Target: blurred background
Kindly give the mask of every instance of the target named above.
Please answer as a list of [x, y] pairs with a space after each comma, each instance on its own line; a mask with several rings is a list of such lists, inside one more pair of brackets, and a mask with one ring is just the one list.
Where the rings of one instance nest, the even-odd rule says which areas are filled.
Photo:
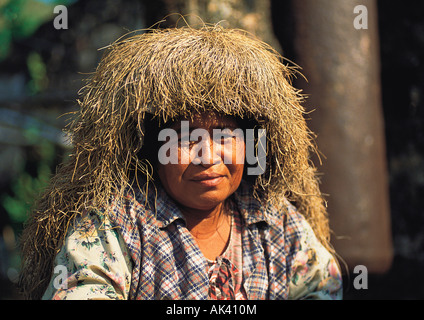
[[[273, 46], [288, 59], [300, 65], [307, 81], [302, 77], [295, 79], [294, 84], [309, 96], [306, 103], [308, 123], [317, 134], [318, 146], [323, 154], [321, 161], [314, 159], [321, 173], [322, 189], [327, 194], [334, 246], [344, 261], [345, 299], [424, 299], [424, 209], [420, 202], [424, 196], [424, 2], [411, 0], [398, 1], [352, 0], [0, 0], [0, 299], [22, 299], [14, 285], [20, 268], [19, 236], [33, 201], [46, 184], [60, 162], [66, 161], [70, 148], [62, 131], [72, 111], [77, 110], [76, 99], [85, 79], [94, 71], [102, 53], [101, 49], [129, 31], [150, 27], [162, 19], [161, 27], [189, 24], [196, 25], [203, 21], [248, 30]], [[355, 288], [354, 281], [357, 276], [366, 276], [366, 288]], [[356, 274], [353, 269], [358, 265], [366, 266], [368, 274]]]

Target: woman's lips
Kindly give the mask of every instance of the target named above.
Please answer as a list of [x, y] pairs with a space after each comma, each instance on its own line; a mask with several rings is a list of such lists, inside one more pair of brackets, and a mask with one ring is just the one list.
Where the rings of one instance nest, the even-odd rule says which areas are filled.
[[224, 178], [224, 175], [216, 174], [212, 174], [200, 174], [195, 177], [192, 179], [191, 180], [201, 185], [206, 186], [210, 186], [210, 187], [218, 185]]

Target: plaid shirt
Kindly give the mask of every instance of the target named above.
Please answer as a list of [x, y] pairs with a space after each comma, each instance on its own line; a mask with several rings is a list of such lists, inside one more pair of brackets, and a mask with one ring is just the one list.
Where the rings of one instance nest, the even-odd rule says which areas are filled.
[[[70, 231], [62, 249], [56, 258], [56, 265], [65, 265], [68, 271], [67, 280], [58, 285], [57, 273], [53, 275], [50, 285], [43, 299], [88, 299], [92, 298], [139, 299], [209, 299], [210, 281], [207, 261], [185, 225], [184, 216], [162, 188], [158, 188], [158, 193], [150, 193], [147, 200], [151, 204], [156, 203], [156, 212], [145, 205], [146, 196], [137, 190], [123, 202], [114, 201], [110, 203], [113, 213], [108, 215], [110, 220], [98, 217], [99, 213], [91, 213], [89, 218]], [[242, 278], [244, 291], [248, 299], [336, 299], [341, 298], [342, 288], [340, 271], [332, 255], [320, 244], [306, 220], [289, 202], [282, 212], [263, 208], [259, 202], [252, 198], [248, 185], [243, 183], [232, 197], [233, 210], [237, 210], [242, 220], [241, 240], [242, 244]]]

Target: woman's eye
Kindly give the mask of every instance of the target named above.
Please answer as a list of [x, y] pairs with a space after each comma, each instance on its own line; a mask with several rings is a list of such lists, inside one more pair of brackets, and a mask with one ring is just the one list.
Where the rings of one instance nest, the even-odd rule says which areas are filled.
[[232, 137], [234, 136], [232, 132], [232, 131], [227, 130], [229, 131], [224, 131], [220, 134], [224, 137]]
[[220, 139], [225, 141], [230, 139], [235, 138], [234, 130], [226, 128], [221, 131], [219, 135]]
[[203, 137], [199, 136], [194, 137], [190, 136], [189, 143], [190, 146], [192, 146], [198, 143], [203, 139], [201, 138]]
[[204, 139], [212, 138], [217, 143], [228, 143], [239, 136], [237, 134], [237, 129], [224, 128], [226, 129], [214, 129], [212, 137], [205, 135], [191, 134], [178, 134], [178, 142], [180, 147], [189, 146], [193, 146], [199, 143]]
[[188, 135], [183, 135], [179, 134], [178, 137], [178, 142], [181, 143], [183, 141], [190, 141], [190, 136]]
[[189, 147], [193, 146], [201, 141], [201, 137], [194, 137], [191, 135], [178, 135], [178, 143], [180, 147]]

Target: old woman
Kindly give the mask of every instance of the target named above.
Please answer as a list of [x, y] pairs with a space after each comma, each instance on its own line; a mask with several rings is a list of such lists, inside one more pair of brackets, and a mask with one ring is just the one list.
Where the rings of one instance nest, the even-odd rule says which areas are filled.
[[315, 150], [312, 136], [305, 123], [302, 96], [290, 83], [295, 71], [269, 46], [245, 32], [215, 26], [196, 29], [189, 27], [147, 31], [119, 41], [108, 47], [97, 69], [84, 88], [79, 109], [68, 129], [74, 149], [70, 157], [58, 170], [47, 189], [37, 203], [22, 237], [24, 262], [20, 283], [29, 298], [61, 299], [336, 299], [341, 297], [341, 277], [334, 251], [329, 243], [328, 218], [314, 168], [310, 161], [310, 152]]

